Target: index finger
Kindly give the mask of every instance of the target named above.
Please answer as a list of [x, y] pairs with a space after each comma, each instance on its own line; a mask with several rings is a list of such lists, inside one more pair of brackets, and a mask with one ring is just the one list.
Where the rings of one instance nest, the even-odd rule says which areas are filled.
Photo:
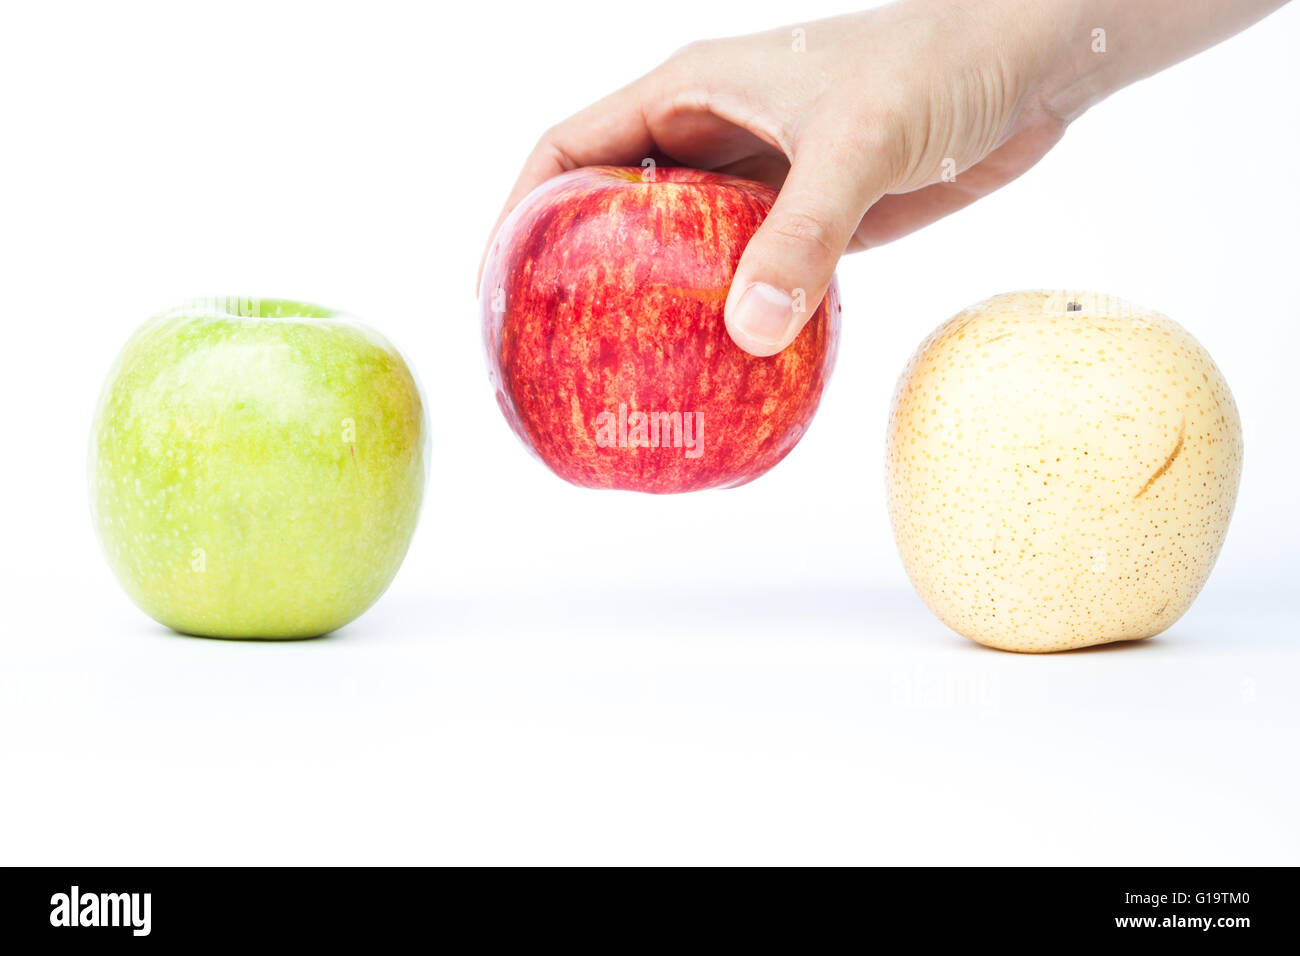
[[524, 197], [540, 184], [561, 173], [583, 166], [607, 164], [620, 165], [637, 162], [652, 152], [654, 143], [646, 123], [641, 103], [641, 80], [613, 93], [548, 130], [541, 138], [528, 158], [493, 227], [480, 260], [476, 291], [481, 281], [484, 261], [502, 222]]

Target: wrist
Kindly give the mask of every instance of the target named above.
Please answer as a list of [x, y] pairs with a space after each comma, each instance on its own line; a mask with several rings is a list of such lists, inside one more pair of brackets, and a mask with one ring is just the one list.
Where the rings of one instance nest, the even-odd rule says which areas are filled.
[[1213, 3], [1191, 3], [1181, 0], [1011, 0], [1019, 5], [1021, 15], [1038, 21], [1036, 29], [1046, 45], [1055, 44], [1058, 52], [1044, 71], [1040, 102], [1052, 113], [1068, 121], [1117, 90], [1198, 53], [1249, 26], [1283, 4], [1285, 0], [1217, 0]]
[[1105, 23], [1093, 23], [1096, 4], [1086, 0], [1051, 0], [1035, 3], [1031, 2], [1040, 20], [1039, 31], [1052, 51], [1045, 65], [1039, 101], [1052, 114], [1069, 123], [1113, 91], [1108, 78], [1110, 74], [1109, 32]]
[[[979, 28], [970, 41], [996, 53], [1005, 75], [1019, 89], [1022, 108], [1041, 109], [1069, 123], [1105, 95], [1103, 68], [1104, 55], [1095, 54], [1090, 17], [1093, 0], [918, 0], [922, 4], [936, 2], [947, 6], [947, 17], [957, 10]], [[1105, 49], [1104, 33], [1098, 45]]]

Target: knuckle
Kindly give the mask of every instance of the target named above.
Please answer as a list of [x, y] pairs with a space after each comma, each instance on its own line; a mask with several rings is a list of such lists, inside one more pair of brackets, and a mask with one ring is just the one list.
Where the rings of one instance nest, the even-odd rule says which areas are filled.
[[912, 137], [907, 128], [907, 110], [898, 103], [885, 102], [855, 118], [850, 127], [844, 134], [844, 144], [851, 157], [848, 161], [860, 168], [871, 167], [883, 173], [883, 180], [892, 186], [897, 184], [906, 165], [906, 157]]
[[563, 132], [563, 123], [558, 123], [547, 128], [538, 138], [535, 147], [538, 151], [551, 149], [560, 138]]
[[903, 157], [909, 137], [905, 128], [906, 107], [886, 95], [871, 104], [844, 104], [841, 100], [831, 103], [804, 132], [802, 146], [839, 168], [852, 171], [864, 183], [883, 183], [890, 187], [896, 185], [900, 169], [905, 165]]
[[706, 58], [715, 47], [716, 41], [708, 39], [703, 39], [690, 42], [675, 50], [669, 60], [695, 60]]
[[838, 257], [839, 252], [836, 248], [836, 231], [826, 217], [812, 213], [797, 211], [782, 213], [769, 221], [771, 235], [786, 245], [801, 246], [815, 245], [826, 255], [832, 258]]
[[549, 153], [554, 149], [553, 145], [556, 139], [558, 126], [551, 126], [541, 133], [534, 144], [532, 151], [532, 156], [543, 155]]
[[553, 161], [565, 169], [573, 169], [579, 165], [561, 144], [564, 140], [564, 128], [562, 124], [558, 124], [546, 130], [539, 138], [533, 150], [532, 158], [542, 161]]
[[660, 72], [693, 74], [698, 72], [718, 56], [721, 40], [705, 39], [691, 42], [675, 50], [660, 68]]

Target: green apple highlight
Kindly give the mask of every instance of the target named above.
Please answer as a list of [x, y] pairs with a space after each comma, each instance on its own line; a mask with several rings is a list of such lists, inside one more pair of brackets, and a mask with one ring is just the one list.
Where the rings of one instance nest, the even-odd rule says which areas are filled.
[[90, 470], [92, 514], [109, 563], [131, 598], [154, 619], [183, 633], [228, 638], [298, 638], [325, 634], [355, 619], [383, 594], [402, 562], [416, 525], [425, 481], [427, 431], [418, 387], [400, 354], [377, 333], [334, 311], [291, 301], [219, 300], [181, 306], [146, 323], [127, 344], [105, 385], [92, 430]]

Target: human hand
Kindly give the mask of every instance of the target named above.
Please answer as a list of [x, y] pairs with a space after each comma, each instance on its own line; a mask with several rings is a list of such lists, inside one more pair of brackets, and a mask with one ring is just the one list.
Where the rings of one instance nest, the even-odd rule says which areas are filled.
[[[556, 126], [541, 137], [508, 198], [501, 219], [543, 180], [581, 165], [638, 164], [646, 157], [748, 177], [779, 188], [779, 197], [738, 264], [725, 307], [727, 328], [738, 345], [756, 355], [773, 355], [790, 344], [822, 300], [841, 255], [891, 241], [959, 209], [1010, 182], [1038, 161], [1061, 137], [1070, 121], [1109, 92], [1182, 58], [1262, 17], [1282, 0], [1228, 0], [1189, 11], [1182, 0], [905, 0], [882, 8], [756, 35], [694, 43], [650, 73]], [[1098, 27], [1123, 44], [1113, 55], [1097, 44]]]

